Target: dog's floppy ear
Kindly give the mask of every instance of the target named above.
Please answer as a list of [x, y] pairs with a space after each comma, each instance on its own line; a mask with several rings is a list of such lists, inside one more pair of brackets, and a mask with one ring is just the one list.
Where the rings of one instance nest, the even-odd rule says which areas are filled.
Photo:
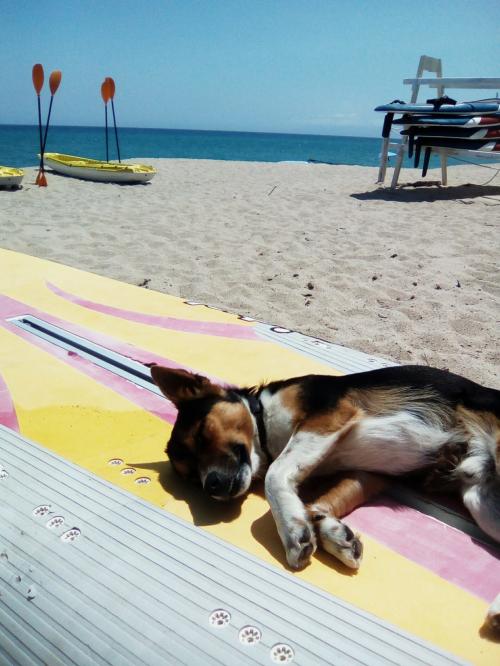
[[211, 396], [223, 396], [224, 390], [220, 387], [211, 383], [209, 379], [201, 375], [180, 369], [174, 369], [153, 365], [151, 368], [151, 376], [164, 395], [178, 407], [183, 402], [199, 398]]

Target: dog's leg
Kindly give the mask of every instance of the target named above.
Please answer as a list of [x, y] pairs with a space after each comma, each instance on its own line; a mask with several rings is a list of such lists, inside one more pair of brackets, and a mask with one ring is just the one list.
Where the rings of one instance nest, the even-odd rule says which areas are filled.
[[500, 595], [499, 593], [490, 606], [487, 615], [484, 627], [496, 635], [500, 637]]
[[314, 500], [307, 503], [306, 508], [316, 528], [316, 534], [319, 544], [328, 552], [351, 568], [359, 568], [362, 558], [363, 548], [359, 535], [355, 535], [350, 528], [338, 519], [348, 514], [356, 508], [384, 490], [389, 482], [385, 477], [366, 472], [353, 472], [342, 477], [334, 486]]
[[[497, 483], [484, 486], [478, 483], [476, 484], [464, 484], [462, 490], [462, 496], [464, 504], [471, 514], [476, 522], [482, 530], [496, 541], [500, 543], [500, 485]], [[471, 459], [468, 459], [460, 466], [459, 470], [463, 475], [463, 471]], [[467, 470], [469, 474], [473, 473], [472, 462], [469, 466], [471, 471]]]
[[[481, 529], [496, 541], [500, 543], [500, 487], [496, 484], [490, 484], [483, 488], [479, 483], [470, 485], [464, 484], [462, 491], [463, 502]], [[489, 608], [483, 627], [498, 637], [500, 633], [500, 595], [499, 593]], [[474, 479], [475, 466], [474, 459], [466, 459], [459, 469], [462, 475], [469, 479]]]
[[[299, 569], [307, 565], [316, 547], [316, 542], [313, 525], [309, 515], [297, 492], [298, 487], [329, 455], [342, 438], [346, 436], [356, 424], [355, 416], [359, 413], [354, 407], [342, 410], [343, 424], [333, 432], [331, 426], [339, 425], [337, 416], [337, 423], [321, 424], [324, 428], [318, 427], [317, 423], [304, 422], [300, 429], [294, 433], [280, 456], [271, 464], [265, 479], [266, 494], [278, 531], [286, 552], [287, 560], [291, 567]], [[329, 432], [325, 425], [331, 428]]]
[[307, 510], [314, 515], [315, 511], [324, 515], [332, 515], [337, 518], [342, 518], [383, 491], [391, 483], [388, 477], [370, 472], [360, 471], [349, 471], [339, 475], [333, 481], [329, 478], [313, 478], [301, 494], [305, 501]]

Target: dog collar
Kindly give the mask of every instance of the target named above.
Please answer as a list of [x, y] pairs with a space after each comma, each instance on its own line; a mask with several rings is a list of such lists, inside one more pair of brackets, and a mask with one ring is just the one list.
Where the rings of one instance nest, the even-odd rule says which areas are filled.
[[267, 441], [267, 435], [263, 417], [263, 407], [259, 398], [254, 395], [250, 394], [246, 396], [250, 410], [256, 421], [259, 439], [260, 448], [267, 458], [268, 465], [272, 463], [272, 457], [268, 448]]

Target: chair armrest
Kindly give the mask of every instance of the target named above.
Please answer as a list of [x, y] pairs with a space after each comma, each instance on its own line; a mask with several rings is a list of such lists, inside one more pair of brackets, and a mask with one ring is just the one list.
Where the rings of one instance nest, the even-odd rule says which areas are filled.
[[446, 88], [469, 89], [500, 89], [500, 78], [455, 78], [433, 77], [431, 78], [424, 78], [404, 79], [403, 82], [406, 85], [426, 85], [433, 88], [443, 87]]

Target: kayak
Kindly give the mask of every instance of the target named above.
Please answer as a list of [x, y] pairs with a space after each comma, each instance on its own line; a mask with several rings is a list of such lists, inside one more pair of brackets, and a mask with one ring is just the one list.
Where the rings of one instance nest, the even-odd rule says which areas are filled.
[[4, 166], [0, 166], [0, 188], [8, 188], [19, 187], [23, 179], [24, 175], [24, 171], [21, 169], [13, 168]]
[[137, 183], [150, 181], [156, 173], [156, 170], [151, 166], [140, 164], [111, 163], [78, 156], [74, 156], [56, 153], [44, 153], [44, 164], [58, 173], [68, 176], [93, 181], [119, 183]]

